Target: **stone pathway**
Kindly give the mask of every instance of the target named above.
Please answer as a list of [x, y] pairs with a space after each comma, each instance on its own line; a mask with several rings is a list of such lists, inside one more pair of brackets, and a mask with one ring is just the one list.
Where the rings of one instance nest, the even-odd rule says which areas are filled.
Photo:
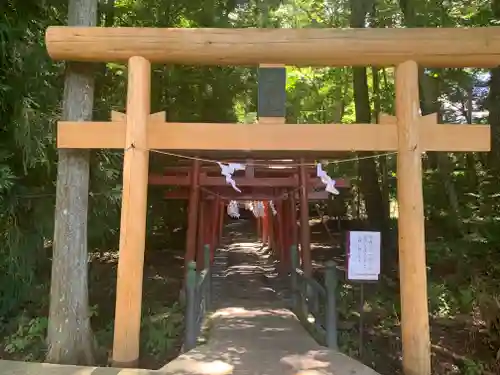
[[377, 375], [375, 371], [340, 353], [326, 349], [315, 342], [292, 313], [287, 309], [286, 302], [275, 289], [280, 283], [276, 281], [277, 274], [272, 261], [259, 243], [245, 235], [245, 223], [238, 222], [230, 225], [227, 238], [228, 244], [219, 255], [219, 264], [228, 264], [225, 273], [222, 268], [217, 269], [213, 287], [217, 292], [215, 299], [215, 312], [212, 317], [208, 344], [197, 347], [167, 365], [159, 371], [170, 374], [213, 375], [219, 374], [252, 375], [276, 375], [281, 374], [310, 375], [316, 374], [347, 375]]

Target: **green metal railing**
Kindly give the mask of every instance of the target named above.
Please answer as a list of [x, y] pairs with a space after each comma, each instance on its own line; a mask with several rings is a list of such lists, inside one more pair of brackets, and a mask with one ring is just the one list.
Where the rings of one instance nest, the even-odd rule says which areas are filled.
[[196, 262], [191, 262], [188, 264], [186, 288], [186, 321], [184, 345], [184, 350], [188, 351], [196, 347], [202, 328], [205, 317], [210, 307], [211, 299], [211, 285], [212, 273], [210, 261], [210, 245], [204, 245], [204, 262], [205, 268], [199, 272], [196, 269]]
[[315, 339], [321, 343], [333, 349], [338, 349], [338, 339], [336, 299], [337, 287], [338, 280], [335, 261], [328, 261], [326, 265], [324, 285], [321, 284], [313, 278], [305, 275], [299, 264], [297, 246], [291, 246], [292, 264], [291, 280], [292, 286], [292, 309], [302, 323]]

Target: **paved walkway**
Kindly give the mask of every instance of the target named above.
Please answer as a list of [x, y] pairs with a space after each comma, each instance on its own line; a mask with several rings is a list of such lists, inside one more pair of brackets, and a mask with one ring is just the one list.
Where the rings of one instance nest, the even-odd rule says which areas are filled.
[[149, 375], [155, 374], [188, 375], [221, 375], [225, 374], [248, 375], [379, 375], [375, 371], [342, 354], [319, 346], [304, 329], [296, 318], [285, 306], [285, 301], [276, 290], [278, 285], [275, 270], [271, 261], [266, 255], [259, 244], [244, 236], [244, 222], [239, 221], [228, 225], [228, 245], [215, 259], [214, 301], [216, 310], [211, 320], [208, 342], [179, 357], [159, 370], [145, 370], [68, 366], [5, 361], [0, 361], [0, 374], [5, 375]]
[[[224, 279], [220, 281], [220, 285], [216, 299], [216, 311], [212, 318], [208, 343], [198, 347], [166, 365], [161, 371], [168, 374], [213, 375], [231, 374], [238, 375], [276, 375], [280, 374], [309, 375], [323, 374], [338, 375], [378, 375], [375, 371], [340, 353], [329, 350], [317, 344], [302, 326], [295, 316], [286, 308], [285, 302], [274, 289], [276, 273], [272, 263], [258, 243], [253, 242], [238, 231], [242, 225], [234, 224], [234, 228], [229, 234], [229, 244], [220, 257], [227, 257], [227, 269]], [[221, 259], [220, 264], [225, 264]]]

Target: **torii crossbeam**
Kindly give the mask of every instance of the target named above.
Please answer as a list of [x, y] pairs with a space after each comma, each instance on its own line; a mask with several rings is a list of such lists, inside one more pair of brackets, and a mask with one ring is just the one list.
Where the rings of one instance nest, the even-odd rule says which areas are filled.
[[[419, 108], [418, 65], [448, 67], [476, 66], [481, 67], [497, 66], [500, 60], [500, 28], [444, 29], [369, 29], [364, 30], [306, 29], [179, 29], [52, 27], [47, 30], [46, 42], [49, 53], [54, 59], [103, 62], [111, 60], [128, 61], [128, 89], [126, 118], [116, 118], [109, 122], [59, 122], [58, 127], [58, 148], [119, 148], [125, 150], [123, 191], [113, 359], [115, 365], [130, 366], [136, 364], [139, 354], [139, 340], [147, 198], [149, 149], [195, 152], [206, 151], [217, 155], [220, 151], [246, 152], [256, 156], [267, 152], [290, 153], [300, 156], [313, 152], [323, 156], [339, 151], [397, 151], [397, 190], [399, 205], [399, 250], [402, 315], [403, 367], [406, 375], [431, 375], [425, 249], [421, 154], [426, 151], [488, 151], [490, 147], [490, 130], [488, 125], [442, 125], [437, 123], [435, 115], [420, 117]], [[346, 65], [396, 65], [396, 117], [383, 117], [380, 124], [214, 124], [166, 123], [150, 116], [151, 61], [200, 65], [256, 65], [260, 63], [341, 66]]]

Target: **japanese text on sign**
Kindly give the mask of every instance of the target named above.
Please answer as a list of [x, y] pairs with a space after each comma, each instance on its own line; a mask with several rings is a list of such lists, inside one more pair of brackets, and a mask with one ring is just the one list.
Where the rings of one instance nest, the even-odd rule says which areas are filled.
[[351, 231], [349, 234], [347, 246], [347, 278], [350, 280], [378, 280], [380, 272], [380, 257], [381, 237], [380, 232], [362, 231]]

